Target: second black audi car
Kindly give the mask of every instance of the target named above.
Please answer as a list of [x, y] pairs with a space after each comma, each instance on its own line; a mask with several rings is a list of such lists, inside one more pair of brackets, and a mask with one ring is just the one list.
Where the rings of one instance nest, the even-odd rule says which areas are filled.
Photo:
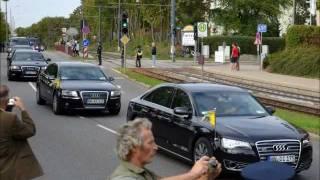
[[[204, 155], [211, 156], [215, 156], [222, 163], [224, 170], [234, 172], [240, 171], [247, 165], [259, 161], [277, 161], [289, 164], [298, 172], [309, 168], [312, 161], [312, 146], [307, 132], [301, 129], [295, 127], [287, 122], [272, 115], [273, 111], [271, 108], [265, 107], [261, 104], [247, 91], [237, 87], [213, 84], [197, 84], [162, 84], [131, 100], [128, 107], [127, 120], [132, 120], [138, 117], [147, 117], [152, 123], [152, 129], [156, 142], [161, 149], [181, 158], [191, 161], [195, 161]], [[215, 127], [210, 124], [206, 117], [209, 111], [215, 111], [216, 117]]]
[[120, 112], [121, 104], [121, 91], [116, 85], [112, 83], [114, 77], [107, 77], [99, 66], [87, 63], [71, 62], [59, 62], [50, 64], [45, 71], [40, 74], [37, 81], [37, 89], [36, 98], [38, 104], [44, 104], [47, 102], [52, 105], [53, 112], [56, 114], [60, 114], [69, 109], [96, 110], [107, 110], [112, 114], [117, 114]]

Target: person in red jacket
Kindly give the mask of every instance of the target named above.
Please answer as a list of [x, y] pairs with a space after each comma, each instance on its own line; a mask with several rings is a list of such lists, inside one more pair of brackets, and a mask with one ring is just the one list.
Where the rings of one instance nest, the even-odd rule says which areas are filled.
[[237, 64], [239, 60], [239, 56], [240, 52], [239, 54], [239, 49], [236, 42], [233, 42], [232, 45], [231, 61], [231, 70], [237, 70]]

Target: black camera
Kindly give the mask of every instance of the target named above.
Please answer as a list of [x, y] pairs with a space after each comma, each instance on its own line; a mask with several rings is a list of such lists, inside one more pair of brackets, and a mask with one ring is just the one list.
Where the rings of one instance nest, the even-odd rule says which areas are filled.
[[6, 111], [11, 112], [13, 108], [15, 105], [15, 99], [11, 98], [10, 98], [7, 105], [6, 110]]

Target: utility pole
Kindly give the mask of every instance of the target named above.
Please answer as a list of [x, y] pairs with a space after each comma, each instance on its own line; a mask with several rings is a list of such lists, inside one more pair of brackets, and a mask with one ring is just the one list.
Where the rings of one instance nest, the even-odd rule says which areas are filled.
[[293, 20], [292, 24], [295, 25], [296, 11], [296, 0], [293, 0]]
[[120, 44], [121, 46], [120, 41], [121, 35], [120, 30], [120, 26], [121, 16], [120, 18], [121, 14], [121, 11], [120, 6], [121, 0], [119, 0], [118, 3], [118, 50], [119, 52], [121, 48], [119, 47], [121, 47]]
[[99, 37], [98, 40], [100, 44], [101, 42], [101, 6], [99, 6], [99, 33], [98, 31], [99, 35]]
[[8, 26], [7, 13], [7, 4], [9, 0], [4, 0], [6, 3], [5, 7], [6, 9], [5, 19], [5, 23], [6, 29], [5, 27], [6, 31], [6, 39], [5, 39], [7, 43], [8, 41]]
[[176, 19], [175, 14], [176, 4], [176, 0], [171, 0], [171, 54], [172, 62], [175, 62], [175, 30], [176, 28], [175, 17]]

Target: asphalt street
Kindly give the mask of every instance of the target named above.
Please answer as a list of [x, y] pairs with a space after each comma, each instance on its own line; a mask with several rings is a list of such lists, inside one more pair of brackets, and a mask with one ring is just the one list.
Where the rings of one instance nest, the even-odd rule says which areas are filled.
[[[54, 115], [50, 105], [41, 106], [36, 104], [35, 91], [35, 81], [7, 81], [6, 68], [6, 54], [1, 54], [1, 84], [7, 84], [11, 90], [11, 96], [20, 96], [23, 100], [28, 110], [36, 123], [37, 130], [37, 134], [29, 140], [31, 145], [44, 170], [45, 175], [36, 179], [41, 180], [99, 180], [106, 179], [112, 172], [118, 163], [117, 157], [115, 152], [116, 142], [116, 130], [125, 122], [127, 105], [129, 100], [147, 90], [145, 86], [130, 80], [113, 70], [112, 67], [118, 67], [117, 63], [113, 63], [105, 61], [102, 67], [106, 74], [115, 78], [115, 83], [122, 87], [122, 105], [120, 114], [115, 116], [105, 114], [87, 113], [82, 113], [78, 112], [65, 115]], [[188, 171], [191, 166], [184, 162], [162, 153], [158, 153], [153, 162], [148, 167], [161, 176], [172, 175]], [[296, 176], [296, 179], [319, 179], [319, 137], [313, 137], [314, 157], [312, 167]], [[50, 57], [53, 62], [57, 61], [76, 60], [60, 53], [52, 52], [46, 52], [45, 56]], [[96, 63], [94, 60], [90, 62]], [[119, 60], [113, 60], [118, 62]]]

